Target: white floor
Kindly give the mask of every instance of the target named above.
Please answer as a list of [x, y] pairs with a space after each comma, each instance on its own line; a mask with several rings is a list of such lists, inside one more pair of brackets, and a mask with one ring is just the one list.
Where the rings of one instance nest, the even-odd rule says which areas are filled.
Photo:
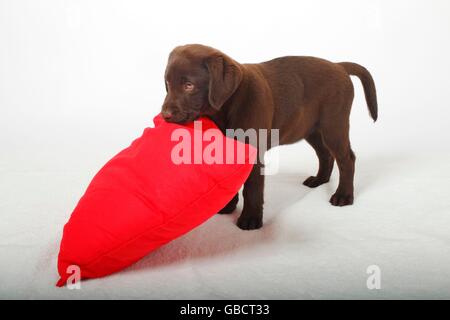
[[[51, 161], [42, 155], [42, 162], [55, 164], [55, 170], [28, 170], [20, 164], [29, 161], [18, 156], [15, 161], [5, 162], [5, 169], [0, 171], [1, 214], [0, 229], [0, 298], [47, 298], [70, 299], [93, 298], [148, 298], [155, 299], [228, 298], [232, 299], [287, 298], [300, 299], [345, 298], [450, 298], [450, 205], [448, 184], [450, 176], [450, 152], [444, 149], [430, 153], [419, 154], [411, 148], [395, 152], [387, 146], [385, 152], [371, 151], [371, 145], [354, 149], [357, 154], [356, 199], [354, 207], [335, 208], [327, 203], [337, 184], [336, 171], [330, 183], [314, 190], [302, 186], [301, 182], [317, 168], [316, 160], [312, 150], [303, 143], [280, 149], [280, 173], [267, 178], [265, 216], [263, 230], [248, 232], [241, 231], [235, 225], [238, 213], [228, 216], [216, 216], [197, 229], [157, 251], [127, 270], [106, 278], [83, 282], [81, 290], [58, 289], [53, 286], [57, 279], [56, 261], [62, 228], [76, 202], [99, 165], [108, 158], [101, 152], [92, 150], [88, 153], [95, 161], [85, 170], [61, 170], [57, 165], [63, 165], [56, 157]], [[381, 268], [381, 290], [368, 290], [366, 283], [368, 277], [367, 268], [375, 264]], [[68, 159], [82, 151], [75, 151], [60, 156]], [[381, 129], [373, 126], [374, 133]]]

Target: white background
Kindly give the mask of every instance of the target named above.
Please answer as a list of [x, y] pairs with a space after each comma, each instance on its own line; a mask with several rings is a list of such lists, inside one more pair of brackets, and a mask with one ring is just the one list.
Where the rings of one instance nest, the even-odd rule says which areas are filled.
[[[449, 132], [450, 2], [446, 0], [242, 1], [62, 1], [0, 0], [0, 298], [114, 298], [435, 298], [450, 297], [450, 136]], [[304, 142], [281, 149], [281, 173], [267, 179], [265, 227], [260, 231], [242, 232], [234, 224], [238, 214], [214, 217], [196, 230], [147, 257], [129, 270], [104, 279], [83, 283], [83, 289], [76, 292], [54, 288], [58, 247], [63, 225], [93, 175], [107, 160], [141, 134], [159, 110], [165, 94], [163, 76], [167, 56], [173, 47], [188, 43], [202, 43], [216, 47], [240, 62], [258, 62], [285, 55], [314, 55], [334, 61], [354, 61], [366, 66], [372, 73], [377, 84], [379, 103], [379, 121], [374, 125], [368, 115], [360, 83], [355, 80], [356, 97], [352, 113], [351, 137], [357, 160], [355, 206], [346, 208], [333, 208], [327, 203], [338, 182], [335, 173], [330, 184], [312, 191], [301, 185], [301, 181], [315, 172], [317, 165], [313, 151]], [[366, 288], [366, 268], [374, 263], [382, 269], [382, 290], [372, 292]]]

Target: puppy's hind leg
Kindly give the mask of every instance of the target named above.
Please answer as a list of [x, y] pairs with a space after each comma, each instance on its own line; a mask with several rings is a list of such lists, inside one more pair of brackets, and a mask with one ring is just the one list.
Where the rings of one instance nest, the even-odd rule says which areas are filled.
[[327, 147], [325, 145], [323, 141], [322, 135], [319, 130], [316, 130], [305, 139], [314, 149], [316, 153], [319, 160], [319, 167], [318, 172], [316, 176], [312, 176], [305, 180], [302, 184], [311, 188], [315, 188], [325, 183], [329, 182], [330, 178], [333, 168], [334, 163], [334, 159]]
[[349, 130], [348, 119], [341, 121], [341, 125], [337, 126], [335, 121], [322, 126], [323, 137], [326, 145], [336, 160], [339, 170], [340, 175], [339, 180], [339, 184], [335, 194], [331, 197], [330, 202], [333, 206], [344, 206], [353, 204], [354, 198], [354, 187], [353, 183], [354, 179], [355, 163], [355, 156], [351, 148], [349, 138]]

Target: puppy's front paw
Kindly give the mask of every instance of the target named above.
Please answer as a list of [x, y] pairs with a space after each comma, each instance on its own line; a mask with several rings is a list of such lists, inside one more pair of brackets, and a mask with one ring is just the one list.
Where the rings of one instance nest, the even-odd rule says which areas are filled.
[[228, 205], [222, 209], [217, 213], [223, 215], [227, 214], [231, 214], [236, 210], [237, 206], [238, 205]]
[[245, 230], [253, 230], [260, 229], [263, 225], [262, 217], [256, 216], [247, 216], [241, 215], [237, 222], [237, 225], [240, 229]]
[[236, 210], [239, 199], [238, 193], [236, 196], [234, 196], [232, 200], [222, 209], [217, 213], [221, 214], [230, 214], [234, 212]]
[[353, 194], [342, 194], [337, 192], [331, 197], [330, 202], [333, 206], [337, 206], [341, 207], [345, 206], [352, 205], [354, 200]]

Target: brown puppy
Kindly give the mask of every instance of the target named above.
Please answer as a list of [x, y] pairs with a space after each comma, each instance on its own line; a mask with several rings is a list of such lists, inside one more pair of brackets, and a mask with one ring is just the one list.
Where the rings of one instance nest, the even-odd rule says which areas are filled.
[[[223, 132], [227, 129], [279, 129], [279, 144], [292, 144], [304, 138], [314, 148], [319, 160], [319, 169], [317, 174], [303, 182], [308, 187], [315, 188], [329, 181], [336, 160], [340, 175], [339, 186], [330, 201], [333, 206], [344, 206], [353, 204], [353, 183], [355, 163], [355, 156], [350, 146], [349, 135], [349, 117], [354, 95], [353, 85], [349, 75], [358, 76], [362, 82], [371, 117], [376, 121], [377, 117], [377, 102], [375, 84], [369, 72], [362, 66], [352, 63], [334, 63], [314, 57], [284, 57], [258, 64], [240, 64], [218, 50], [202, 45], [186, 45], [174, 49], [170, 55], [165, 75], [167, 95], [162, 108], [162, 115], [167, 121], [181, 123], [188, 122], [205, 115], [213, 119]], [[243, 192], [244, 202], [243, 210], [238, 222], [239, 228], [247, 230], [262, 228], [264, 177], [261, 173], [262, 163], [258, 161], [245, 184]], [[238, 200], [238, 195], [220, 212], [229, 214], [235, 210]]]

